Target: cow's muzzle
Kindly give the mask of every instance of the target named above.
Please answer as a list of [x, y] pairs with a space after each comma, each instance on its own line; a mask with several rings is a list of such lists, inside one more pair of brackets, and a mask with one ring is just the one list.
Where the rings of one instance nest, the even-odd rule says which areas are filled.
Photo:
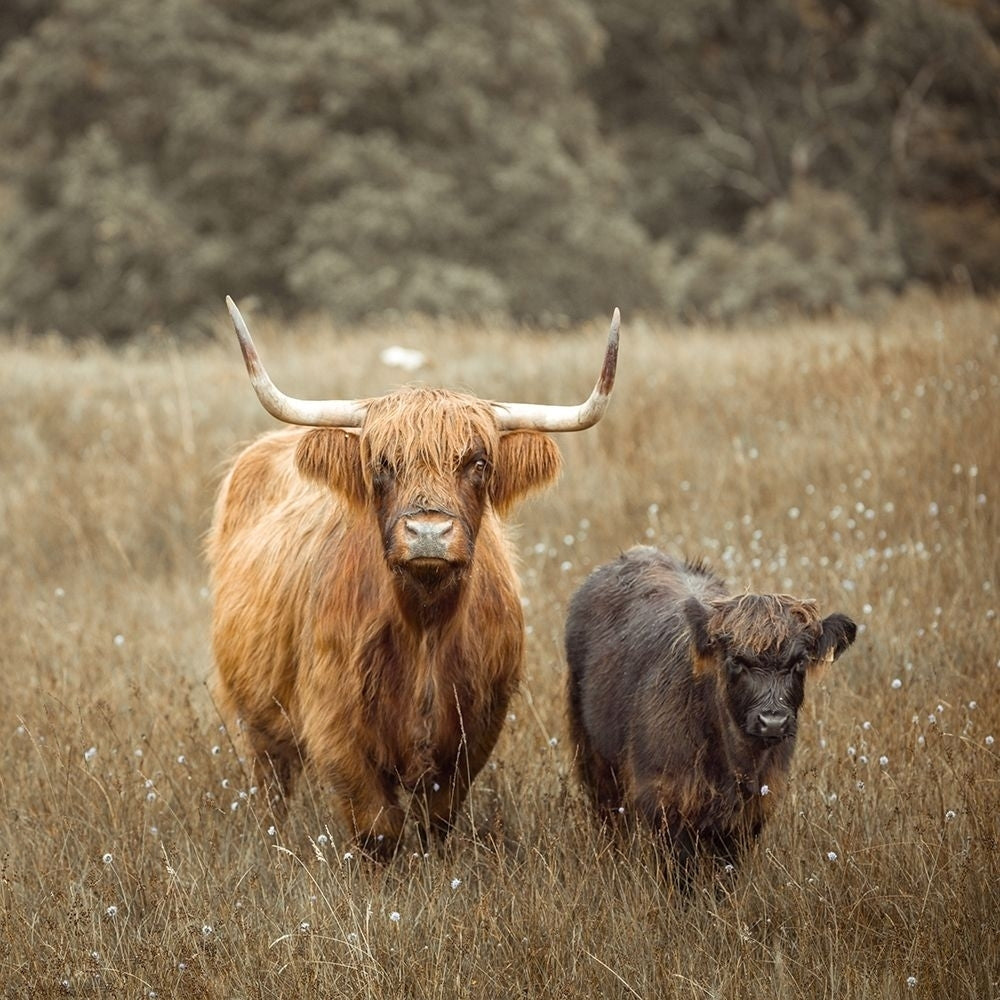
[[398, 516], [387, 540], [390, 560], [398, 569], [420, 576], [438, 577], [465, 568], [471, 557], [471, 547], [461, 521], [456, 515], [446, 509], [407, 509]]
[[407, 559], [436, 559], [450, 561], [451, 544], [454, 533], [455, 523], [453, 519], [444, 515], [431, 515], [425, 514], [420, 516], [410, 516], [403, 519], [403, 528]]

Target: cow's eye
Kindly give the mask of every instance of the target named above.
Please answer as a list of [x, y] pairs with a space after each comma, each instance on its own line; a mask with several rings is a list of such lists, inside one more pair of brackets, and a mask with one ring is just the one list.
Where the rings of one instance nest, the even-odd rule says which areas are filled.
[[383, 492], [390, 487], [395, 478], [395, 470], [388, 459], [383, 458], [378, 461], [374, 471], [373, 484], [377, 492]]
[[730, 658], [727, 662], [727, 667], [730, 678], [736, 678], [740, 676], [746, 668], [746, 664], [742, 659], [736, 658]]
[[484, 479], [489, 468], [489, 463], [485, 456], [477, 455], [470, 459], [465, 466], [466, 473], [476, 479]]

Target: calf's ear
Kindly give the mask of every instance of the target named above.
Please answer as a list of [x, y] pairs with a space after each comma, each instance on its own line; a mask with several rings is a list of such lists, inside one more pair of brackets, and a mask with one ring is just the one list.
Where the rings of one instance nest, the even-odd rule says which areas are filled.
[[306, 478], [326, 485], [343, 496], [354, 506], [361, 507], [367, 503], [367, 491], [364, 481], [360, 448], [360, 439], [357, 434], [334, 428], [314, 428], [306, 433], [297, 446], [295, 458], [298, 470]]
[[501, 514], [505, 513], [523, 496], [551, 484], [557, 478], [561, 468], [561, 455], [554, 441], [545, 433], [534, 431], [512, 431], [500, 435], [490, 482], [490, 495], [493, 506]]
[[692, 671], [694, 676], [701, 676], [715, 669], [717, 649], [708, 628], [710, 610], [694, 597], [688, 597], [683, 606], [683, 612], [689, 628], [691, 637]]
[[841, 613], [834, 613], [822, 620], [822, 629], [817, 648], [817, 661], [829, 663], [837, 659], [856, 639], [857, 627], [853, 620]]

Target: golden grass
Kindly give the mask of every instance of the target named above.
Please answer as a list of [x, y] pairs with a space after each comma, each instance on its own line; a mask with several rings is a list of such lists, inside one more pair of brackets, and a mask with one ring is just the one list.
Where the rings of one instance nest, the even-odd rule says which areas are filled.
[[[278, 832], [258, 810], [236, 748], [219, 728], [209, 693], [209, 599], [200, 547], [220, 469], [239, 444], [273, 423], [257, 406], [220, 316], [220, 342], [188, 349], [157, 343], [119, 353], [40, 342], [3, 341], [0, 629], [5, 695], [0, 722], [0, 996], [248, 997], [995, 997], [1000, 995], [1000, 743], [998, 575], [1000, 424], [1000, 302], [909, 298], [877, 322], [812, 322], [735, 335], [707, 329], [672, 329], [624, 317], [619, 384], [607, 419], [591, 432], [560, 438], [567, 466], [560, 487], [517, 512], [529, 635], [527, 679], [490, 766], [479, 776], [456, 834], [439, 857], [406, 852], [382, 870], [349, 858], [317, 787], [305, 782]], [[708, 559], [738, 588], [792, 591], [864, 624], [856, 645], [808, 691], [789, 791], [736, 883], [721, 889], [705, 880], [688, 906], [670, 897], [642, 835], [623, 851], [607, 843], [590, 819], [565, 746], [561, 636], [565, 603], [589, 569], [639, 540]], [[281, 386], [298, 395], [372, 395], [408, 377], [379, 363], [379, 350], [393, 343], [424, 350], [432, 360], [419, 378], [502, 398], [572, 402], [588, 393], [601, 359], [600, 327], [560, 335], [428, 325], [343, 332], [316, 324], [285, 332], [250, 317], [265, 361]]]

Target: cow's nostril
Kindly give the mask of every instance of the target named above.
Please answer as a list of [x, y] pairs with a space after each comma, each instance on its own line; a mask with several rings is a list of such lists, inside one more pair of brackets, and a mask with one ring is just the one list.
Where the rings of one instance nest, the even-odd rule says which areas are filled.
[[406, 533], [414, 538], [430, 539], [443, 539], [453, 531], [453, 523], [449, 521], [431, 521], [407, 519], [405, 523]]

